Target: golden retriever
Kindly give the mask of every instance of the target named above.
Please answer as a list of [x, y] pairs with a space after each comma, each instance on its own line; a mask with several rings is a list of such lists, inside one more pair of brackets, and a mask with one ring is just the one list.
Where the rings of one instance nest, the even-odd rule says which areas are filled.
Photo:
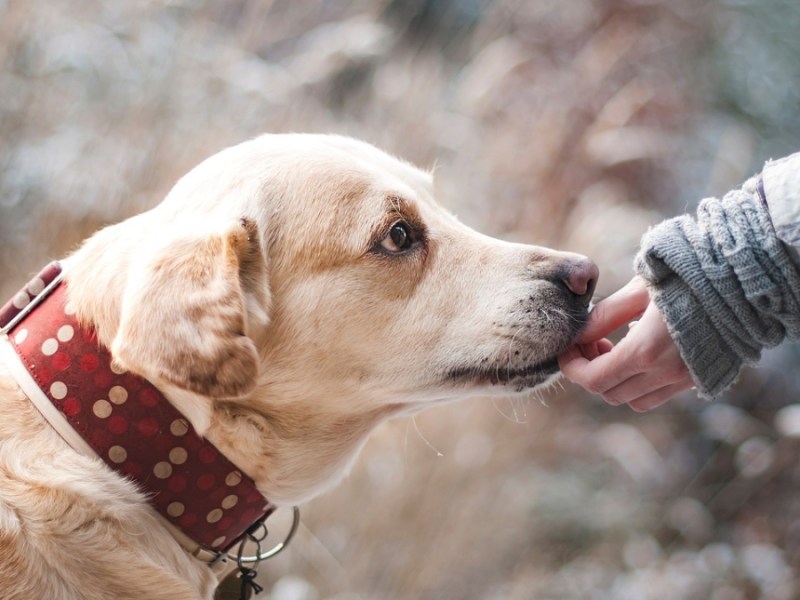
[[[83, 326], [96, 328], [98, 341], [111, 350], [114, 366], [144, 377], [157, 387], [199, 432], [254, 481], [263, 495], [278, 505], [300, 504], [340, 481], [372, 429], [390, 417], [466, 396], [519, 394], [551, 381], [557, 372], [556, 354], [565, 349], [583, 325], [598, 272], [593, 263], [578, 255], [496, 240], [466, 227], [434, 201], [432, 175], [360, 142], [340, 136], [266, 135], [217, 153], [184, 176], [156, 208], [99, 231], [62, 262], [70, 300]], [[217, 580], [207, 565], [183, 551], [135, 485], [95, 459], [75, 451], [55, 432], [0, 363], [0, 594], [5, 599], [211, 599]]]

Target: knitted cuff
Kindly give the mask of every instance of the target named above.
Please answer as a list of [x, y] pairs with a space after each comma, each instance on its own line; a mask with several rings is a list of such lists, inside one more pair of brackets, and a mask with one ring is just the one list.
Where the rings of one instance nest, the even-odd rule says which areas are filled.
[[800, 336], [800, 275], [784, 247], [775, 235], [767, 208], [758, 196], [756, 179], [751, 179], [739, 190], [731, 192], [722, 199], [706, 199], [699, 205], [696, 220], [686, 215], [665, 221], [647, 232], [643, 237], [641, 249], [635, 260], [635, 270], [647, 281], [651, 297], [658, 307], [702, 397], [711, 398], [719, 395], [735, 381], [743, 364], [754, 363], [759, 359], [762, 348], [777, 345], [787, 336], [794, 338]]

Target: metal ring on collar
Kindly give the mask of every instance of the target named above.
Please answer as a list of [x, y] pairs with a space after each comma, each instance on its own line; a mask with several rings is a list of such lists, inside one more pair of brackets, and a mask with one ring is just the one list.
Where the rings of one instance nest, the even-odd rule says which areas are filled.
[[300, 512], [298, 506], [293, 507], [293, 514], [291, 527], [284, 540], [265, 552], [261, 552], [260, 542], [258, 543], [256, 554], [248, 556], [243, 555], [244, 548], [247, 538], [243, 539], [236, 554], [228, 553], [227, 557], [238, 562], [238, 564], [247, 563], [258, 563], [276, 556], [286, 548], [296, 533], [299, 526], [300, 518]]

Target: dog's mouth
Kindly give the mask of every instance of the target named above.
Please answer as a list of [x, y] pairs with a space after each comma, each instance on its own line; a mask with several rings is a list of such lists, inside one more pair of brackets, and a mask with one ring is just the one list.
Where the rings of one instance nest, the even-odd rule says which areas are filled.
[[453, 383], [480, 386], [500, 386], [513, 389], [518, 392], [536, 387], [548, 381], [560, 371], [557, 355], [569, 346], [584, 326], [588, 313], [571, 315], [572, 331], [565, 342], [550, 350], [553, 354], [541, 360], [535, 360], [527, 364], [504, 364], [497, 360], [484, 364], [459, 367], [455, 367], [447, 372], [446, 378]]
[[559, 371], [559, 367], [556, 355], [545, 360], [534, 364], [521, 367], [469, 367], [452, 369], [447, 375], [448, 380], [455, 382], [481, 385], [504, 386], [513, 387], [520, 391], [542, 384]]
[[[517, 349], [512, 348], [504, 355], [495, 355], [467, 365], [458, 365], [447, 371], [445, 377], [450, 383], [466, 386], [503, 388], [520, 392], [533, 388], [552, 380], [552, 376], [560, 372], [557, 356], [569, 347], [585, 326], [589, 312], [585, 306], [568, 307], [555, 313], [562, 321], [560, 334], [554, 335], [561, 340], [553, 340], [553, 331], [543, 339], [528, 339], [526, 344], [519, 338]], [[547, 349], [543, 352], [542, 345], [546, 345]], [[539, 346], [535, 350], [532, 346]]]

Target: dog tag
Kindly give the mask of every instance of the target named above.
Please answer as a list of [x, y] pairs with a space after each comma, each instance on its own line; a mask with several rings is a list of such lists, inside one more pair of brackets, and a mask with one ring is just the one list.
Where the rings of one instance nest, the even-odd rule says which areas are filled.
[[253, 589], [247, 585], [242, 597], [242, 582], [239, 571], [234, 571], [228, 575], [222, 580], [217, 588], [214, 596], [214, 600], [239, 600], [243, 597], [247, 600], [251, 600], [253, 593]]

